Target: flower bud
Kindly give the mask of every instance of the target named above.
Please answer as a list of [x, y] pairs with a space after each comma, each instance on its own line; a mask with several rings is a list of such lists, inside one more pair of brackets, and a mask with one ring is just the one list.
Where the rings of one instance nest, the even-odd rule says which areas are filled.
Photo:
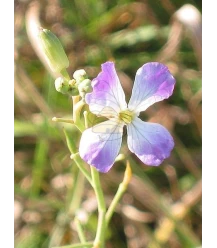
[[55, 87], [57, 91], [64, 94], [68, 93], [69, 89], [69, 85], [67, 81], [65, 81], [62, 77], [58, 77], [55, 81]]
[[75, 96], [79, 95], [78, 87], [77, 87], [75, 79], [73, 79], [69, 81], [69, 93], [71, 96]]
[[41, 47], [44, 53], [48, 64], [53, 72], [59, 73], [64, 69], [66, 69], [69, 65], [69, 61], [62, 46], [62, 45], [57, 37], [49, 30], [41, 28], [39, 31], [39, 39]]
[[80, 84], [79, 82], [78, 87], [79, 93], [82, 98], [84, 97], [86, 93], [88, 93], [92, 91], [91, 80], [87, 79], [83, 80]]
[[88, 78], [87, 75], [86, 71], [83, 69], [79, 69], [81, 70], [76, 70], [73, 75], [73, 77], [76, 81], [77, 84], [81, 83], [82, 81]]

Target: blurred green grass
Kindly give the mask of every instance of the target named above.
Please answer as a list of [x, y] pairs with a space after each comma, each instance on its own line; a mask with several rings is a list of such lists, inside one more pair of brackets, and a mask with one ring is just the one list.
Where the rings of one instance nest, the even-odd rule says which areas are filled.
[[[197, 44], [201, 34], [193, 30], [190, 24], [181, 26], [174, 14], [183, 5], [183, 1], [176, 0], [156, 1], [147, 1], [115, 0], [111, 1], [95, 0], [86, 1], [82, 0], [68, 1], [40, 1], [41, 8], [39, 18], [42, 26], [49, 29], [59, 37], [70, 60], [68, 71], [71, 76], [76, 69], [85, 68], [90, 78], [94, 78], [100, 70], [101, 63], [114, 59], [123, 86], [129, 99], [136, 70], [146, 62], [161, 61], [167, 65], [177, 81], [174, 93], [169, 99], [151, 106], [142, 116], [143, 120], [148, 120], [160, 123], [169, 129], [173, 136], [176, 144], [171, 156], [158, 168], [145, 166], [132, 154], [128, 151], [125, 139], [121, 150], [130, 161], [134, 175], [128, 190], [124, 196], [112, 220], [107, 236], [107, 247], [122, 248], [166, 247], [179, 248], [193, 248], [201, 246], [201, 76], [200, 52]], [[77, 179], [79, 175], [75, 164], [71, 161], [64, 134], [63, 127], [78, 146], [79, 134], [71, 124], [52, 123], [52, 117], [70, 117], [72, 110], [71, 99], [55, 91], [53, 79], [35, 53], [27, 36], [25, 15], [35, 3], [34, 1], [21, 1], [15, 0], [15, 123], [14, 127], [15, 145], [15, 244], [16, 248], [47, 248], [52, 244], [61, 245], [79, 242], [73, 223], [75, 210], [85, 217], [84, 226], [88, 238], [93, 240], [97, 214], [93, 192], [87, 183], [78, 184]], [[107, 201], [111, 200], [122, 178], [124, 169], [124, 161], [119, 161], [109, 173], [101, 176]], [[76, 186], [86, 189], [80, 193], [81, 200], [70, 204]], [[184, 1], [193, 5], [201, 12], [202, 5], [201, 1]], [[68, 208], [73, 212], [67, 217]], [[36, 9], [33, 14], [37, 15]]]

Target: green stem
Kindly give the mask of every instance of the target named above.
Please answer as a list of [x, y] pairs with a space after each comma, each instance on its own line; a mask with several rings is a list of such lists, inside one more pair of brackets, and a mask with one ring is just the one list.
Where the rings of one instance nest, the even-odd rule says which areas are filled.
[[[84, 100], [82, 100], [78, 101], [74, 106], [73, 113], [73, 119], [76, 124], [76, 120], [77, 122], [79, 118], [80, 121], [80, 114], [81, 110], [84, 106], [85, 104]], [[81, 132], [84, 131], [85, 128], [84, 127], [82, 122], [83, 130], [81, 130]]]
[[127, 185], [123, 183], [122, 182], [119, 186], [119, 187], [116, 194], [115, 195], [106, 213], [106, 226], [108, 226], [112, 216], [120, 200], [127, 188]]
[[[86, 240], [82, 226], [80, 222], [76, 217], [75, 219], [75, 223], [77, 232], [80, 240], [82, 244], [86, 243]], [[84, 247], [86, 248], [86, 246]]]
[[[78, 170], [76, 172], [75, 170], [72, 176], [74, 176], [74, 180], [72, 190], [72, 195], [70, 198], [71, 200], [67, 202], [68, 212], [69, 217], [74, 217], [74, 216], [76, 212], [79, 208], [81, 204], [82, 197], [84, 190], [85, 182], [85, 178], [81, 171], [77, 168], [75, 167], [74, 169]], [[69, 191], [70, 193], [70, 190]]]
[[78, 167], [82, 172], [91, 185], [93, 186], [93, 183], [90, 175], [88, 170], [85, 167], [83, 163], [83, 161], [80, 157], [79, 153], [75, 153], [77, 154], [72, 154], [71, 156], [71, 160], [72, 158]]
[[78, 244], [68, 245], [64, 246], [54, 247], [52, 248], [77, 248], [92, 247], [93, 246], [93, 242], [86, 242], [88, 243]]
[[50, 240], [49, 247], [51, 247], [55, 245], [60, 245], [65, 232], [67, 226], [71, 219], [72, 218], [74, 218], [75, 214], [81, 203], [85, 181], [84, 180], [84, 176], [80, 170], [76, 167], [71, 167], [71, 173], [75, 180], [74, 179], [73, 187], [69, 188], [67, 193], [66, 200], [66, 210], [63, 212], [58, 213], [56, 224], [53, 230]]
[[71, 124], [74, 124], [74, 121], [70, 119], [67, 119], [54, 117], [53, 116], [52, 121], [57, 122], [63, 122]]
[[72, 158], [80, 170], [84, 175], [91, 185], [92, 185], [92, 181], [89, 171], [85, 168], [83, 160], [80, 158], [79, 153], [75, 152], [77, 151], [77, 149], [76, 145], [74, 141], [71, 137], [69, 133], [64, 129], [64, 133], [66, 137], [66, 139], [67, 145], [71, 153], [72, 153], [71, 158], [71, 160]]
[[66, 213], [62, 212], [59, 212], [56, 219], [56, 223], [52, 231], [48, 247], [50, 248], [54, 246], [52, 245], [57, 245], [61, 244], [62, 239], [64, 235], [67, 223], [68, 223], [66, 215]]
[[93, 185], [94, 190], [96, 195], [98, 206], [98, 223], [96, 235], [93, 248], [104, 248], [105, 236], [106, 225], [105, 218], [106, 207], [102, 189], [100, 182], [99, 176], [99, 172], [92, 166], [91, 165], [91, 170]]
[[106, 227], [108, 226], [112, 216], [118, 203], [126, 190], [130, 181], [132, 175], [132, 171], [131, 170], [129, 161], [127, 161], [127, 164], [123, 180], [120, 184], [118, 188], [117, 192], [114, 197], [106, 213], [105, 220], [106, 218]]
[[[57, 219], [57, 223], [53, 230], [50, 240], [49, 245], [50, 248], [54, 245], [59, 245], [61, 242], [64, 235], [65, 230], [70, 218], [74, 217], [76, 210], [79, 208], [83, 191], [84, 184], [84, 180], [83, 175], [92, 183], [90, 174], [86, 168], [84, 167], [83, 162], [80, 158], [78, 154], [77, 153], [74, 157], [76, 163], [78, 167], [78, 168], [74, 167], [74, 169], [72, 166], [72, 170], [75, 177], [75, 182], [72, 188], [68, 190], [67, 199], [67, 208], [65, 213], [60, 212], [58, 215]], [[76, 153], [77, 149], [76, 145], [73, 139], [71, 139], [70, 134], [64, 129], [63, 128], [66, 139], [67, 145], [71, 153]], [[88, 248], [86, 247], [91, 247], [91, 245], [86, 245], [84, 246], [77, 246], [79, 247]], [[76, 246], [65, 246], [68, 247], [78, 247]], [[81, 169], [79, 171], [75, 171], [79, 169], [77, 168]]]
[[83, 100], [79, 100], [79, 102], [78, 99], [79, 99], [78, 96], [72, 98], [73, 100], [73, 119], [74, 123], [81, 133], [85, 130], [85, 127], [81, 119], [81, 114], [80, 114], [83, 107], [84, 107], [85, 103]]
[[71, 154], [76, 153], [77, 151], [76, 143], [74, 141], [71, 137], [71, 136], [65, 128], [63, 130], [66, 138], [66, 142], [69, 150]]

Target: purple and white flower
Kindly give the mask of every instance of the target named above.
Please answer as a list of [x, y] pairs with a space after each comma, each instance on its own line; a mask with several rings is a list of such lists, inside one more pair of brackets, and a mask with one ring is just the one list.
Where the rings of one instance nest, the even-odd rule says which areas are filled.
[[175, 83], [175, 80], [165, 65], [155, 62], [145, 64], [137, 71], [131, 97], [128, 106], [125, 100], [125, 95], [116, 72], [115, 67], [113, 62], [107, 62], [102, 65], [102, 70], [96, 78], [92, 82], [93, 92], [86, 94], [85, 101], [89, 106], [90, 111], [96, 115], [108, 118], [108, 120], [87, 129], [83, 132], [80, 143], [79, 150], [81, 158], [101, 172], [108, 172], [114, 163], [117, 156], [120, 150], [122, 141], [123, 128], [126, 124], [128, 134], [127, 141], [130, 151], [134, 153], [144, 164], [152, 166], [157, 166], [161, 164], [163, 160], [169, 157], [174, 145], [173, 139], [169, 132], [160, 124], [144, 122], [138, 117], [141, 111], [145, 111], [148, 107], [156, 102], [169, 98], [172, 95]]

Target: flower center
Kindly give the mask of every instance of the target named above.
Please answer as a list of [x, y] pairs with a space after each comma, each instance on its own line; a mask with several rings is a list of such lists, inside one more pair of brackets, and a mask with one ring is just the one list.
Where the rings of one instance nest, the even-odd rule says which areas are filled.
[[126, 124], [130, 124], [134, 118], [135, 114], [131, 111], [127, 109], [128, 110], [121, 111], [119, 114], [119, 119], [126, 123]]

